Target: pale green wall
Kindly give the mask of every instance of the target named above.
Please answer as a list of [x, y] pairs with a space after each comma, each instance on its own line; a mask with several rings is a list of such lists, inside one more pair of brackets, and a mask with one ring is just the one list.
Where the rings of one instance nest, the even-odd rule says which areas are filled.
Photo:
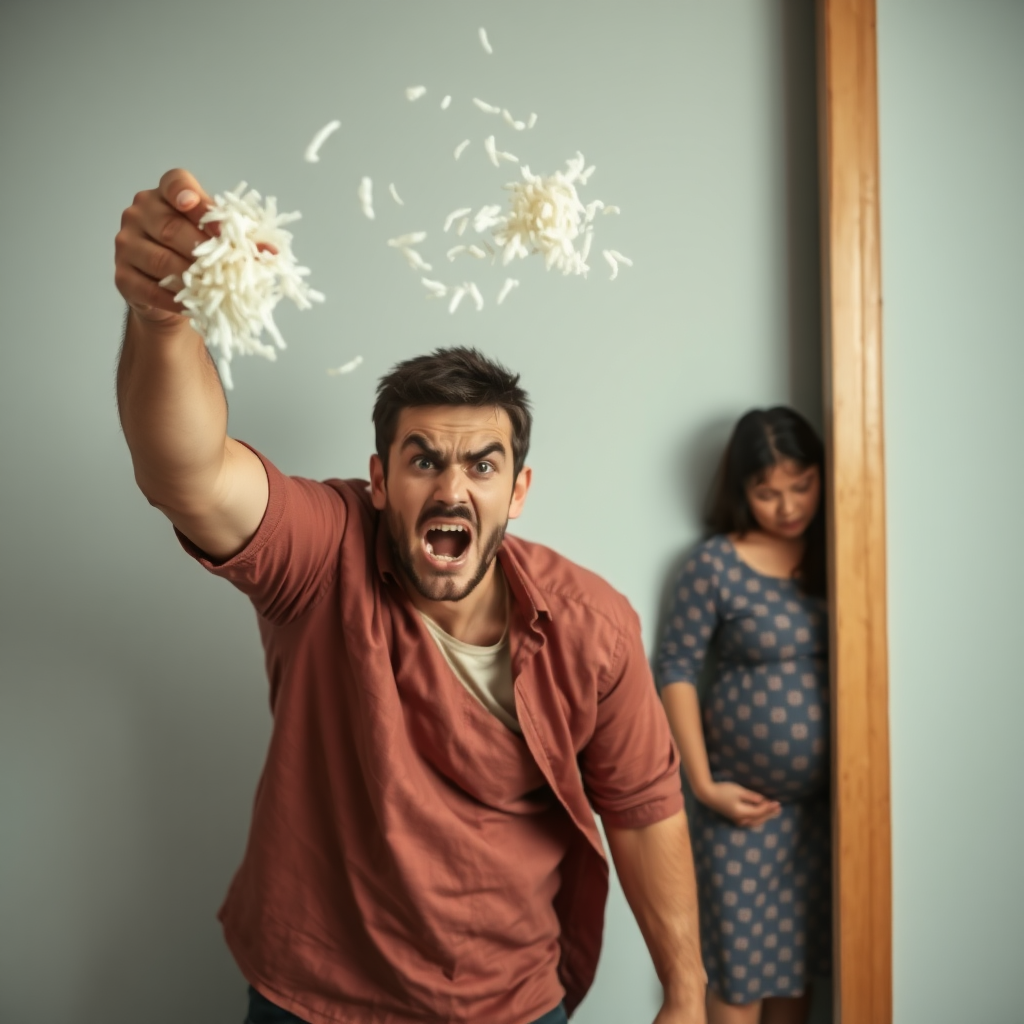
[[[441, 343], [475, 343], [519, 369], [536, 402], [535, 487], [519, 530], [602, 572], [634, 601], [651, 642], [668, 567], [699, 532], [696, 512], [729, 423], [751, 405], [790, 400], [818, 418], [818, 302], [812, 5], [792, 0], [476, 3], [9, 0], [0, 7], [0, 177], [3, 207], [0, 288], [4, 320], [0, 392], [0, 1019], [25, 1024], [218, 1023], [241, 1018], [242, 987], [213, 916], [242, 849], [251, 797], [269, 731], [261, 653], [247, 602], [182, 557], [165, 522], [137, 493], [113, 408], [112, 379], [122, 308], [112, 283], [113, 238], [122, 208], [171, 165], [189, 166], [212, 191], [244, 178], [306, 216], [296, 227], [296, 251], [329, 301], [313, 313], [280, 317], [291, 347], [277, 364], [237, 364], [230, 427], [295, 474], [362, 475], [372, 441], [369, 419], [374, 379], [395, 360]], [[554, 279], [530, 265], [506, 307], [452, 317], [424, 301], [413, 277], [382, 242], [388, 233], [442, 217], [472, 182], [500, 181], [480, 159], [485, 119], [466, 103], [473, 94], [542, 115], [534, 134], [507, 141], [536, 167], [552, 169], [579, 148], [598, 165], [591, 193], [622, 205], [623, 217], [602, 223], [607, 239], [637, 262], [616, 283]], [[657, 986], [638, 933], [616, 893], [597, 990], [578, 1016], [586, 1024], [650, 1020]], [[355, 186], [363, 173], [377, 178], [380, 221], [371, 226], [357, 213]], [[336, 115], [345, 122], [315, 167], [300, 159], [311, 134]], [[332, 380], [323, 371], [361, 351], [367, 362], [353, 376]], [[476, 163], [453, 164], [450, 149], [467, 133], [476, 139]], [[398, 218], [380, 184], [397, 181], [411, 217]], [[411, 107], [402, 90], [423, 81], [430, 97]], [[447, 90], [464, 108], [439, 114], [435, 99]], [[497, 53], [487, 59], [475, 38], [486, 24]]]
[[1024, 956], [1024, 820], [1019, 786], [1024, 775], [1024, 689], [1021, 666], [1024, 560], [1019, 528], [1024, 497], [1024, 300], [1024, 3], [992, 0], [880, 0], [879, 35], [891, 676], [895, 1007], [897, 1024], [1019, 1024], [1024, 1018], [1020, 979]]

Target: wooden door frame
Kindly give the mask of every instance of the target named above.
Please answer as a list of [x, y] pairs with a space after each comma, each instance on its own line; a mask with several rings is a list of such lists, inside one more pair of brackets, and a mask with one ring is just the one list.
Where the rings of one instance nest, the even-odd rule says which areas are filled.
[[816, 0], [824, 348], [823, 377], [828, 468], [829, 550], [832, 658], [833, 813], [835, 1024], [892, 1024], [891, 852], [889, 770], [886, 568], [876, 24], [875, 0]]

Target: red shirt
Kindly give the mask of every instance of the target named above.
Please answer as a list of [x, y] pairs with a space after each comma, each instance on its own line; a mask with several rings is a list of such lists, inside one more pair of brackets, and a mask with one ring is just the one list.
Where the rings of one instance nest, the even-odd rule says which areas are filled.
[[182, 537], [187, 551], [249, 596], [256, 609], [265, 652], [274, 724], [267, 759], [257, 790], [246, 852], [220, 913], [228, 944], [246, 978], [269, 999], [314, 1024], [448, 1021], [523, 1024], [554, 1008], [563, 997], [571, 1012], [592, 983], [600, 948], [609, 872], [592, 809], [610, 826], [642, 828], [682, 809], [678, 758], [649, 671], [635, 612], [608, 584], [544, 547], [507, 536], [498, 556], [513, 598], [509, 630], [517, 712], [523, 735], [513, 733], [480, 705], [456, 678], [397, 579], [386, 532], [363, 481], [316, 481], [284, 476], [264, 458], [270, 489], [265, 517], [248, 547], [224, 564], [214, 565]]

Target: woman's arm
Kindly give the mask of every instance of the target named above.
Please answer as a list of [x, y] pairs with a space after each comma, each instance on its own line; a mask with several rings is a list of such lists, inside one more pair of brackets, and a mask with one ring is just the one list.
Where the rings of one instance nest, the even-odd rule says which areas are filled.
[[695, 797], [702, 802], [713, 782], [703, 732], [699, 700], [696, 686], [684, 683], [665, 686], [660, 694], [673, 736], [679, 748], [685, 776]]
[[695, 798], [701, 803], [744, 828], [753, 827], [779, 814], [780, 803], [736, 783], [714, 781], [711, 775], [708, 756], [702, 728], [701, 713], [696, 687], [685, 683], [666, 686], [662, 692], [662, 699], [673, 735], [679, 748], [685, 775]]

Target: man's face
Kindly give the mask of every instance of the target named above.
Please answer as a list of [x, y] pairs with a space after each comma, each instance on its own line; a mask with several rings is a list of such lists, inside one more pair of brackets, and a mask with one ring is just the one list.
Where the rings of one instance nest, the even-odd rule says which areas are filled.
[[514, 471], [510, 419], [501, 408], [464, 406], [431, 406], [402, 409], [390, 451], [387, 479], [378, 455], [371, 458], [371, 490], [374, 507], [384, 512], [395, 553], [406, 578], [424, 598], [433, 601], [458, 601], [468, 596], [487, 575], [504, 535], [508, 519], [519, 516], [530, 484], [530, 470], [525, 468], [516, 477]]

